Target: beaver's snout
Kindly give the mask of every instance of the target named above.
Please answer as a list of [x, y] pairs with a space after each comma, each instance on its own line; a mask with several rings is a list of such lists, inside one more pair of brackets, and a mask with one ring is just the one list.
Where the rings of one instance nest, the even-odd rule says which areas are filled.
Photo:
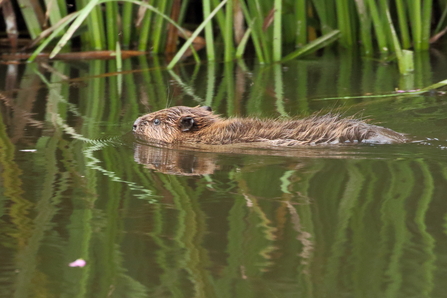
[[140, 121], [140, 118], [139, 118], [134, 122], [133, 127], [133, 128], [134, 133], [137, 129], [138, 125]]

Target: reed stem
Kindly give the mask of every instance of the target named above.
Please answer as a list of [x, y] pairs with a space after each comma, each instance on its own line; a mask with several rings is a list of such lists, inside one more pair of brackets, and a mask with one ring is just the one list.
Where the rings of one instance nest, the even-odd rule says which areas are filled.
[[233, 30], [233, 9], [234, 5], [233, 4], [234, 0], [229, 0], [227, 3], [225, 10], [225, 26], [223, 34], [224, 36], [224, 45], [225, 49], [224, 56], [224, 61], [227, 62], [232, 61], [234, 57], [234, 51]]
[[412, 30], [414, 48], [418, 51], [422, 49], [422, 30], [421, 9], [421, 1], [419, 0], [414, 0], [410, 2], [409, 7], [411, 18], [410, 18]]
[[117, 2], [106, 2], [105, 4], [106, 12], [106, 16], [107, 38], [107, 48], [110, 50], [115, 50], [116, 45], [118, 40], [118, 30], [117, 26], [118, 22], [118, 11]]
[[258, 30], [255, 29], [255, 19], [252, 19], [249, 12], [247, 7], [244, 1], [241, 1], [240, 4], [246, 20], [248, 24], [252, 39], [253, 44], [255, 48], [256, 55], [260, 63], [265, 63], [265, 59], [263, 50], [262, 49], [260, 39], [258, 35]]
[[371, 34], [371, 18], [368, 12], [368, 7], [364, 0], [356, 0], [357, 11], [360, 19], [360, 34], [361, 42], [363, 47], [363, 51], [365, 55], [372, 55], [373, 53], [373, 46]]
[[[162, 38], [166, 33], [166, 29], [165, 22], [164, 18], [160, 15], [156, 15], [155, 21], [152, 34], [152, 41], [153, 47], [152, 52], [155, 53], [161, 53], [162, 49], [164, 48], [162, 42]], [[155, 3], [159, 3], [159, 6], [157, 7], [159, 11], [160, 12], [164, 14], [166, 12], [166, 8], [171, 6], [168, 6], [168, 0], [163, 0], [165, 1], [160, 1]]]
[[306, 0], [297, 0], [295, 3], [296, 26], [296, 41], [295, 43], [297, 47], [301, 47], [307, 43], [307, 5]]
[[[145, 12], [141, 26], [140, 30], [138, 48], [141, 51], [146, 51], [148, 47], [149, 43], [149, 38], [151, 25], [152, 17], [152, 11], [146, 8]], [[148, 4], [152, 4], [153, 0], [148, 3]]]
[[406, 3], [402, 0], [396, 0], [396, 7], [399, 24], [400, 33], [401, 35], [402, 46], [405, 50], [406, 49], [410, 48], [411, 46], [410, 36], [408, 28], [408, 23], [406, 7]]
[[338, 27], [341, 33], [341, 37], [340, 40], [342, 44], [346, 47], [351, 47], [353, 44], [352, 32], [350, 15], [349, 13], [348, 2], [343, 0], [339, 1], [336, 1], [337, 10], [337, 17]]
[[[214, 37], [212, 25], [212, 22], [206, 23], [205, 30], [206, 48], [208, 61], [214, 61], [216, 57], [215, 58]], [[211, 1], [209, 0], [203, 0], [203, 10], [204, 20], [208, 17], [211, 12]]]
[[389, 52], [387, 40], [387, 35], [384, 29], [381, 19], [379, 15], [379, 11], [376, 3], [375, 0], [366, 0], [370, 11], [375, 31], [375, 35], [377, 39], [379, 50], [382, 54], [386, 54]]
[[421, 41], [421, 50], [428, 50], [429, 46], [430, 35], [432, 10], [433, 3], [432, 0], [424, 0], [422, 10], [422, 26], [421, 30], [422, 34]]
[[43, 24], [44, 16], [40, 5], [34, 5], [35, 0], [18, 0], [19, 6], [28, 29], [28, 31], [32, 39], [34, 39], [38, 37], [42, 30], [41, 24]]
[[131, 3], [123, 3], [122, 8], [123, 6], [122, 19], [121, 29], [122, 35], [122, 45], [124, 49], [129, 49], [131, 43], [133, 26], [130, 26], [130, 24], [133, 24], [133, 4]]
[[273, 61], [276, 62], [280, 61], [282, 57], [282, 4], [282, 0], [275, 0], [274, 5], [274, 10], [273, 31]]

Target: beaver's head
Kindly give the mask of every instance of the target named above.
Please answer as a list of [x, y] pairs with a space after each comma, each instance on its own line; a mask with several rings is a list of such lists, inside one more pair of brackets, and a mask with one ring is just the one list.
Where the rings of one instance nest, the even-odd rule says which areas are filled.
[[134, 134], [153, 140], [161, 141], [167, 143], [174, 143], [180, 141], [188, 134], [190, 135], [209, 125], [220, 119], [218, 116], [213, 114], [211, 108], [206, 106], [194, 107], [176, 106], [148, 114], [140, 117], [134, 122], [133, 129]]

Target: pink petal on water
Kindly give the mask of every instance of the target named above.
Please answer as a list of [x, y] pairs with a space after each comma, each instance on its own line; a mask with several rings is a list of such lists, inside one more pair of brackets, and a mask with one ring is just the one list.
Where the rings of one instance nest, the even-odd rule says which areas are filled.
[[82, 259], [77, 259], [77, 260], [69, 264], [70, 267], [84, 267], [86, 265], [86, 261]]

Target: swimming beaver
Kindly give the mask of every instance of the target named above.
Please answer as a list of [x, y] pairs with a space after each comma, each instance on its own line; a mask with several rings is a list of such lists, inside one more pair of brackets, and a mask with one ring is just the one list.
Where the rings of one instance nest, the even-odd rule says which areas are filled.
[[138, 118], [133, 124], [133, 133], [144, 138], [169, 144], [194, 143], [199, 144], [218, 145], [261, 142], [276, 146], [289, 146], [323, 144], [333, 144], [349, 142], [354, 143], [358, 142], [387, 144], [392, 143], [401, 143], [406, 141], [404, 135], [383, 127], [368, 124], [362, 121], [351, 118], [342, 118], [338, 115], [329, 114], [322, 116], [313, 116], [299, 120], [282, 120], [247, 118], [222, 118], [212, 112], [211, 108], [206, 106], [195, 107], [176, 106], [148, 114]]

